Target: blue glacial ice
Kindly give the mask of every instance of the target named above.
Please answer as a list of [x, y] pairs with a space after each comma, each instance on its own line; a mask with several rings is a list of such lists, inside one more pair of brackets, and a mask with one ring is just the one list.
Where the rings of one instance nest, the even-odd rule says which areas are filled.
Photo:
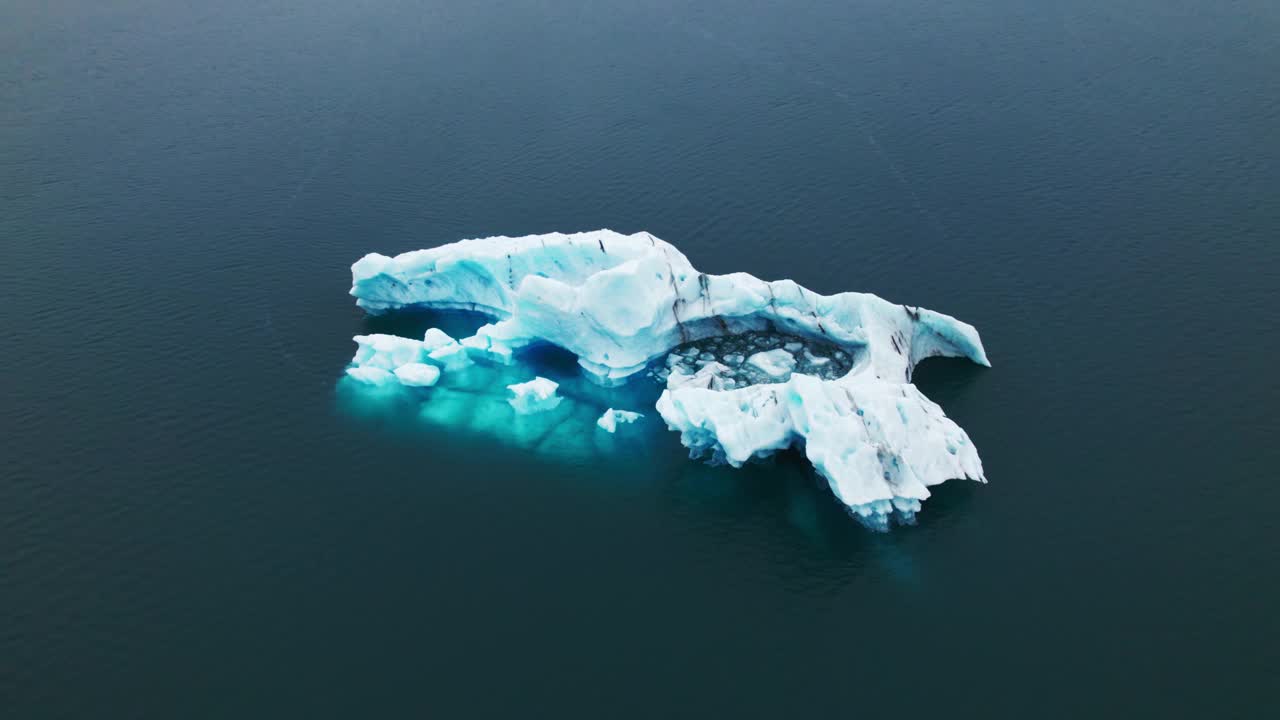
[[[550, 344], [574, 354], [584, 376], [602, 394], [645, 375], [664, 385], [655, 410], [692, 453], [734, 466], [789, 448], [799, 448], [850, 512], [871, 527], [886, 527], [891, 517], [909, 522], [933, 486], [958, 477], [985, 482], [981, 461], [967, 435], [909, 381], [915, 364], [930, 356], [964, 357], [984, 366], [989, 364], [976, 329], [949, 316], [860, 293], [818, 295], [789, 280], [766, 282], [748, 274], [710, 275], [697, 271], [675, 247], [644, 232], [630, 235], [604, 231], [466, 240], [391, 257], [371, 253], [352, 265], [352, 294], [369, 314], [415, 309], [476, 311], [492, 320], [459, 341], [434, 328], [421, 341], [385, 335], [356, 336], [358, 348], [347, 373], [353, 380], [376, 386], [433, 384], [422, 365], [439, 368], [422, 414], [440, 422], [492, 427], [502, 438], [523, 432], [539, 444], [582, 443], [581, 422], [608, 405], [562, 404], [554, 382], [519, 372], [521, 352]], [[595, 422], [610, 433], [631, 417], [610, 409]], [[538, 413], [515, 423], [492, 408], [507, 399], [519, 414]], [[514, 379], [529, 381], [510, 383], [506, 397], [495, 401], [491, 387]]]

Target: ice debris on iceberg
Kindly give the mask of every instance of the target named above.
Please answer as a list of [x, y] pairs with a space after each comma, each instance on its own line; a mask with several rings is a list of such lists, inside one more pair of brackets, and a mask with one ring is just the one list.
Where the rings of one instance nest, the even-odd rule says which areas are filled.
[[644, 416], [640, 413], [622, 410], [617, 410], [610, 408], [597, 420], [597, 426], [601, 429], [609, 433], [615, 433], [618, 423], [632, 423]]
[[[954, 356], [990, 365], [976, 329], [954, 318], [922, 308], [893, 304], [874, 295], [848, 292], [824, 297], [788, 280], [767, 282], [745, 273], [710, 275], [697, 271], [675, 247], [645, 232], [628, 235], [605, 231], [475, 239], [389, 257], [374, 252], [354, 263], [352, 296], [371, 315], [404, 309], [463, 310], [485, 313], [493, 321], [459, 341], [431, 333], [414, 347], [376, 336], [357, 336], [358, 351], [347, 374], [375, 385], [396, 382], [395, 368], [425, 359], [451, 373], [450, 358], [460, 368], [475, 360], [510, 365], [518, 351], [544, 343], [573, 352], [586, 377], [603, 386], [618, 386], [645, 370], [666, 385], [655, 405], [661, 417], [691, 451], [735, 466], [789, 447], [799, 448], [850, 511], [872, 527], [886, 527], [891, 516], [909, 521], [934, 485], [959, 477], [985, 482], [981, 462], [967, 434], [910, 383], [913, 366], [929, 356]], [[513, 391], [512, 404], [551, 402], [536, 391]]]
[[556, 393], [559, 384], [542, 377], [536, 377], [532, 380], [524, 383], [508, 385], [507, 388], [513, 395], [509, 400], [510, 405], [520, 414], [529, 414], [553, 409], [560, 404], [561, 398]]
[[[784, 380], [789, 378], [796, 365], [796, 359], [787, 348], [756, 353], [746, 360], [751, 365], [773, 378]], [[788, 347], [799, 343], [787, 343]]]

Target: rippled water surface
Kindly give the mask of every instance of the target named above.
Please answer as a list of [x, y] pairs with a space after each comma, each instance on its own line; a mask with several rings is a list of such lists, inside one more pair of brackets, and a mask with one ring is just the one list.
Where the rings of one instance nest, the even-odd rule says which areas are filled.
[[[0, 715], [5, 718], [700, 717], [969, 714], [997, 717], [1270, 716], [1280, 670], [1277, 381], [1272, 367], [1280, 349], [1280, 12], [1274, 2], [928, 0], [445, 2], [10, 0], [0, 12], [0, 277], [5, 367], [0, 382]], [[916, 380], [977, 443], [991, 484], [949, 483], [924, 505], [918, 526], [876, 536], [850, 521], [797, 454], [738, 470], [690, 463], [671, 432], [585, 456], [542, 453], [345, 395], [337, 383], [358, 333], [421, 330], [421, 318], [364, 318], [347, 294], [353, 260], [476, 236], [601, 228], [651, 232], [679, 246], [701, 271], [791, 278], [821, 293], [860, 290], [952, 314], [980, 328], [994, 368], [931, 359]]]

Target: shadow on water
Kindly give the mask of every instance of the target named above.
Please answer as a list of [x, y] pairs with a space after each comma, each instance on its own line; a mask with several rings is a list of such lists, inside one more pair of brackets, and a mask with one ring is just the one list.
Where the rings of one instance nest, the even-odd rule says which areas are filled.
[[537, 343], [521, 349], [516, 355], [517, 362], [524, 364], [535, 374], [560, 382], [575, 380], [580, 378], [585, 382], [578, 361], [577, 355], [556, 345], [548, 343]]
[[383, 334], [420, 339], [429, 328], [438, 328], [452, 337], [459, 338], [471, 336], [482, 326], [492, 321], [491, 317], [483, 313], [459, 310], [444, 311], [408, 308], [381, 315], [366, 315], [363, 320], [364, 334]]
[[[769, 548], [769, 573], [805, 593], [838, 592], [852, 577], [873, 575], [905, 588], [926, 586], [928, 577], [916, 558], [923, 543], [959, 521], [978, 484], [958, 479], [936, 487], [913, 525], [896, 525], [886, 534], [866, 528], [848, 512], [798, 448], [736, 468], [689, 459], [686, 450], [648, 404], [645, 418], [610, 435], [594, 427], [599, 412], [588, 397], [568, 397], [561, 411], [531, 416], [513, 416], [503, 399], [483, 394], [455, 396], [461, 404], [445, 423], [426, 419], [436, 388], [369, 388], [341, 381], [338, 390], [340, 410], [363, 432], [377, 436], [389, 453], [429, 453], [432, 465], [484, 476], [487, 492], [528, 494], [542, 502], [561, 496], [587, 502], [594, 512], [632, 514], [627, 508], [651, 508], [659, 527], [677, 517], [685, 532], [744, 548]], [[521, 423], [547, 423], [538, 429], [539, 443], [522, 442]], [[565, 364], [564, 351], [551, 351], [553, 361]], [[497, 466], [519, 470], [495, 472]]]
[[971, 384], [991, 369], [976, 364], [964, 358], [934, 357], [921, 362], [913, 372], [912, 381], [922, 393], [945, 408], [949, 402], [956, 401], [962, 398]]
[[[838, 589], [851, 574], [874, 573], [906, 586], [920, 586], [926, 581], [914, 557], [924, 538], [944, 531], [957, 521], [979, 484], [958, 479], [930, 489], [933, 495], [915, 521], [907, 526], [895, 523], [889, 532], [877, 532], [862, 525], [841, 503], [799, 449], [793, 448], [738, 468], [711, 465], [695, 460], [678, 459], [660, 484], [663, 503], [672, 511], [688, 517], [717, 534], [742, 537], [742, 542], [754, 542], [763, 533], [771, 538], [767, 546], [790, 548], [776, 568], [779, 576], [815, 588]], [[683, 450], [677, 444], [672, 453]]]

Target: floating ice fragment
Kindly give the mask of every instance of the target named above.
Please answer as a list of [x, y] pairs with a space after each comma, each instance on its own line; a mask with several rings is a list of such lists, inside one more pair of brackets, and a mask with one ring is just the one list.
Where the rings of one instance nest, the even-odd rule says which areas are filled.
[[520, 414], [529, 414], [549, 410], [558, 406], [562, 399], [556, 393], [559, 384], [542, 377], [536, 377], [532, 380], [524, 383], [508, 385], [507, 389], [514, 394], [507, 402]]
[[825, 366], [831, 362], [830, 358], [818, 356], [814, 355], [808, 348], [805, 348], [804, 353], [805, 359], [812, 365], [816, 367], [821, 367]]
[[747, 364], [753, 366], [772, 378], [785, 380], [796, 367], [796, 361], [793, 355], [785, 349], [777, 349], [754, 354], [747, 360]]
[[672, 389], [682, 387], [698, 387], [719, 390], [725, 390], [724, 377], [730, 372], [730, 368], [717, 362], [709, 362], [701, 367], [694, 374], [672, 372], [667, 381], [667, 388]]
[[427, 330], [424, 335], [423, 344], [424, 349], [429, 353], [443, 347], [450, 346], [458, 344], [456, 340], [438, 328], [433, 327]]
[[610, 433], [614, 433], [618, 423], [631, 423], [644, 416], [640, 413], [622, 410], [617, 410], [610, 408], [597, 420], [598, 427]]
[[429, 352], [428, 358], [440, 364], [447, 370], [452, 371], [469, 367], [473, 362], [466, 348], [460, 344], [454, 343], [441, 346]]

